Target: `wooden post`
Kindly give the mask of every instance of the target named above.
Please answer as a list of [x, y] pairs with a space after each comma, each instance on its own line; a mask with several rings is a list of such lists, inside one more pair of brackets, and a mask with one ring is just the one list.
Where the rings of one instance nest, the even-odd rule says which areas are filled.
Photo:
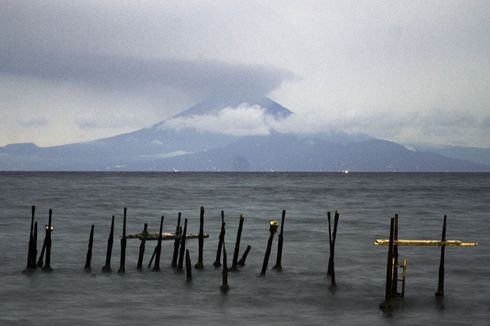
[[392, 290], [392, 286], [393, 264], [392, 265], [393, 260], [393, 256], [394, 234], [394, 218], [391, 218], [390, 223], [390, 231], [389, 244], [387, 262], [386, 278], [385, 299], [383, 303], [380, 306], [381, 309], [391, 309]]
[[221, 254], [224, 237], [225, 222], [224, 221], [224, 212], [222, 209], [221, 214], [221, 229], [219, 237], [218, 246], [216, 255], [216, 259], [214, 263], [212, 264], [216, 267], [214, 268], [219, 268], [221, 265]]
[[153, 253], [149, 262], [148, 266], [147, 266], [148, 268], [151, 267], [152, 264], [156, 254], [157, 250], [157, 246], [155, 246]]
[[238, 261], [239, 249], [244, 220], [244, 217], [242, 213], [240, 216], [239, 225], [237, 233], [237, 236], [235, 245], [233, 258], [232, 265], [230, 269], [230, 271], [238, 271], [238, 265], [237, 267]]
[[238, 266], [243, 267], [245, 266], [245, 263], [248, 255], [251, 249], [251, 247], [252, 246], [248, 245], [244, 253], [238, 263]]
[[270, 228], [269, 230], [270, 234], [268, 242], [266, 251], [263, 262], [262, 269], [260, 275], [261, 276], [265, 276], [269, 259], [274, 235], [277, 231], [279, 224], [277, 221], [270, 221]]
[[[26, 268], [23, 272], [28, 272], [35, 268], [32, 263], [33, 259], [33, 244], [34, 240], [33, 235], [34, 222], [35, 210], [35, 206], [31, 206], [31, 218], [30, 229], [28, 247], [27, 261]], [[34, 260], [35, 262], [35, 257]]]
[[337, 229], [339, 218], [339, 212], [335, 210], [334, 223], [333, 234], [331, 234], [330, 219], [331, 219], [330, 212], [327, 213], [329, 224], [329, 236], [330, 252], [329, 265], [328, 263], [327, 275], [329, 275], [331, 280], [331, 286], [336, 286], [335, 273], [334, 264], [335, 248]]
[[139, 248], [139, 253], [138, 257], [137, 268], [138, 270], [142, 270], [142, 266], [145, 249], [146, 238], [148, 233], [147, 227], [148, 229], [148, 225], [149, 224], [145, 223]]
[[444, 296], [444, 275], [445, 271], [444, 267], [445, 261], [445, 246], [444, 242], [446, 241], [446, 225], [447, 217], [448, 216], [444, 215], [443, 224], [442, 235], [441, 240], [443, 243], [441, 246], [440, 264], [439, 269], [438, 288], [436, 294], [435, 292], [435, 296], [440, 297]]
[[37, 261], [37, 267], [42, 268], [44, 264], [44, 256], [46, 247], [47, 237], [47, 229], [45, 228], [44, 227], [45, 231], [45, 237], [43, 242], [43, 246], [42, 247], [41, 252]]
[[203, 253], [204, 237], [204, 233], [203, 229], [204, 225], [204, 207], [201, 206], [200, 211], [200, 226], [198, 240], [198, 261], [196, 265], [194, 267], [197, 269], [202, 269], [204, 268], [203, 259]]
[[156, 248], [155, 259], [155, 263], [153, 269], [153, 271], [160, 271], [160, 263], [162, 244], [162, 236], [163, 228], [164, 216], [161, 216], [158, 241]]
[[187, 282], [192, 281], [192, 268], [190, 256], [189, 251], [190, 250], [186, 249], [186, 259], [185, 257], [186, 263], [186, 280], [189, 281]]
[[176, 236], [174, 242], [174, 247], [171, 265], [172, 268], [176, 268], [177, 266], [178, 255], [179, 249], [179, 244], [181, 233], [181, 229], [180, 225], [181, 221], [181, 212], [179, 212], [178, 215], [178, 220], [176, 230], [175, 232]]
[[111, 259], [112, 251], [114, 236], [114, 222], [115, 216], [112, 216], [112, 218], [109, 236], [107, 243], [106, 261], [105, 264], [102, 269], [102, 272], [108, 273], [112, 272], [111, 267]]
[[393, 283], [392, 287], [393, 295], [396, 296], [398, 295], [398, 267], [399, 263], [398, 254], [398, 247], [396, 244], [396, 240], [398, 240], [398, 214], [395, 214], [394, 231], [394, 239], [395, 241], [393, 247], [393, 279]]
[[282, 271], [282, 256], [283, 240], [283, 236], [284, 224], [285, 220], [286, 210], [282, 210], [281, 228], [278, 240], [278, 249], [277, 253], [276, 264], [272, 268], [278, 271]]
[[91, 271], [91, 267], [92, 251], [93, 245], [94, 229], [94, 225], [91, 225], [91, 229], [89, 239], [88, 248], [86, 256], [86, 260], [84, 269], [86, 272], [90, 272]]
[[128, 208], [124, 207], [123, 224], [123, 233], [120, 242], [121, 246], [120, 261], [120, 266], [118, 272], [119, 273], [125, 273], [125, 267], [126, 247], [127, 242], [126, 235], [126, 223], [127, 209]]
[[187, 232], [187, 219], [188, 218], [184, 219], [184, 229], [181, 240], [179, 257], [177, 269], [178, 271], [182, 271], [183, 269], [183, 263], [185, 251], [186, 238]]
[[35, 221], [34, 226], [33, 245], [33, 253], [31, 259], [31, 264], [32, 268], [36, 269], [37, 247], [38, 229], [38, 225], [37, 221]]
[[229, 288], [228, 281], [228, 273], [227, 256], [225, 244], [224, 240], [225, 232], [224, 230], [223, 232], [223, 240], [222, 244], [223, 252], [223, 261], [222, 276], [222, 280], [221, 291], [225, 293], [228, 292]]
[[45, 264], [42, 270], [48, 272], [52, 271], [51, 264], [51, 246], [52, 220], [52, 209], [49, 209], [48, 228], [46, 232], [46, 253]]

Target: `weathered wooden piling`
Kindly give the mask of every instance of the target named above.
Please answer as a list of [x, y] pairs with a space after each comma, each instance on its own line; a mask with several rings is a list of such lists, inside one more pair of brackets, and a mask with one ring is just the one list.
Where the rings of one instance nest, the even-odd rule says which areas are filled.
[[190, 250], [186, 249], [186, 258], [185, 256], [186, 264], [186, 280], [189, 281], [187, 282], [192, 281], [192, 268], [190, 256], [189, 251]]
[[238, 228], [236, 241], [235, 245], [233, 258], [232, 265], [230, 269], [230, 271], [238, 271], [238, 260], [240, 244], [241, 237], [243, 226], [244, 221], [244, 217], [243, 214], [240, 214], [239, 226]]
[[159, 235], [155, 253], [155, 262], [153, 267], [153, 271], [160, 271], [160, 263], [162, 244], [162, 236], [163, 228], [164, 216], [161, 216], [160, 226], [159, 231]]
[[42, 270], [48, 272], [52, 271], [51, 264], [51, 247], [52, 241], [51, 237], [52, 229], [52, 209], [49, 209], [49, 213], [48, 222], [46, 233], [46, 253], [45, 262], [44, 266]]
[[120, 266], [118, 272], [119, 273], [125, 273], [125, 268], [126, 248], [127, 241], [126, 236], [126, 225], [127, 209], [128, 208], [124, 207], [123, 220], [123, 232], [122, 236], [120, 240], [121, 249], [120, 258]]
[[[35, 206], [31, 206], [31, 218], [30, 229], [28, 245], [27, 261], [26, 268], [23, 272], [28, 272], [33, 270], [34, 268], [35, 270], [35, 264], [33, 264], [33, 256], [34, 236], [34, 232], [33, 230], [34, 226]], [[35, 260], [37, 258], [34, 258], [34, 262]]]
[[32, 265], [34, 269], [36, 269], [37, 247], [38, 229], [38, 225], [37, 221], [35, 221], [34, 226], [33, 245], [33, 253], [31, 259], [31, 267]]
[[270, 228], [269, 230], [270, 234], [265, 254], [261, 271], [260, 276], [265, 276], [267, 268], [268, 262], [270, 256], [273, 239], [274, 235], [277, 231], [279, 224], [277, 221], [270, 221]]
[[110, 231], [107, 243], [106, 259], [105, 264], [102, 269], [102, 272], [108, 273], [112, 272], [111, 266], [111, 262], [112, 250], [114, 238], [114, 222], [115, 216], [112, 216]]
[[444, 215], [441, 241], [442, 243], [441, 247], [440, 264], [439, 268], [438, 287], [435, 296], [440, 297], [444, 296], [444, 275], [445, 271], [444, 267], [445, 261], [445, 244], [444, 244], [446, 240], [446, 227], [447, 217], [448, 216]]
[[204, 236], [204, 230], [203, 232], [204, 224], [204, 213], [205, 211], [203, 206], [201, 206], [200, 209], [200, 224], [198, 242], [198, 261], [196, 265], [194, 267], [197, 269], [203, 269], [204, 267], [203, 260], [203, 256]]
[[157, 246], [155, 246], [155, 247], [150, 260], [147, 267], [149, 267], [147, 268], [151, 267], [152, 264], [156, 254], [157, 248]]
[[45, 237], [43, 241], [43, 245], [39, 256], [36, 265], [38, 266], [36, 267], [42, 268], [44, 264], [44, 257], [46, 246], [46, 234], [47, 230], [45, 226]]
[[392, 286], [393, 296], [397, 296], [398, 294], [398, 269], [399, 263], [398, 250], [398, 246], [396, 241], [398, 240], [398, 214], [395, 214], [394, 227], [394, 235], [393, 256], [393, 278], [392, 282], [393, 284]]
[[245, 266], [245, 263], [248, 255], [251, 249], [251, 247], [252, 246], [248, 245], [240, 260], [238, 262], [238, 266], [243, 267]]
[[177, 263], [179, 250], [179, 244], [181, 233], [181, 225], [180, 227], [181, 219], [181, 212], [179, 212], [178, 215], [178, 219], [175, 233], [176, 235], [174, 242], [174, 246], [172, 259], [171, 266], [172, 268], [176, 268], [177, 267]]
[[222, 247], [224, 239], [224, 231], [225, 227], [224, 216], [224, 212], [222, 209], [221, 214], [221, 228], [219, 238], [217, 251], [216, 255], [216, 259], [214, 263], [212, 264], [216, 267], [214, 268], [219, 268], [221, 265], [221, 255]]
[[335, 273], [334, 264], [335, 248], [337, 229], [339, 218], [339, 212], [335, 210], [334, 223], [333, 233], [332, 235], [331, 228], [331, 217], [330, 212], [327, 213], [329, 225], [329, 238], [330, 254], [327, 271], [327, 275], [330, 276], [331, 284], [331, 286], [336, 286]]
[[185, 249], [187, 232], [187, 219], [188, 218], [184, 219], [184, 230], [182, 234], [180, 246], [180, 250], [178, 264], [177, 269], [178, 271], [182, 271], [183, 269], [183, 262], [185, 253]]
[[[228, 273], [227, 256], [225, 243], [223, 239], [222, 245], [223, 251], [223, 261], [222, 276], [222, 280], [221, 291], [225, 293], [228, 292], [229, 288], [228, 279]], [[225, 233], [225, 231], [223, 231], [223, 238], [224, 240]]]
[[392, 276], [393, 274], [393, 258], [394, 236], [394, 218], [391, 218], [390, 223], [390, 230], [389, 245], [387, 259], [386, 281], [385, 290], [385, 300], [380, 306], [381, 309], [391, 309], [391, 302], [393, 291], [392, 292], [393, 280]]
[[148, 224], [146, 223], [145, 222], [140, 243], [139, 250], [138, 258], [137, 267], [138, 270], [142, 270], [143, 259], [145, 250], [146, 236], [148, 233]]
[[89, 239], [88, 248], [86, 256], [86, 260], [84, 268], [84, 270], [88, 272], [91, 271], [91, 267], [92, 251], [93, 247], [94, 229], [94, 225], [91, 225], [91, 229]]
[[283, 238], [284, 224], [285, 220], [286, 210], [282, 210], [281, 227], [280, 233], [278, 237], [278, 245], [276, 263], [272, 268], [278, 271], [282, 271], [282, 256], [283, 242]]

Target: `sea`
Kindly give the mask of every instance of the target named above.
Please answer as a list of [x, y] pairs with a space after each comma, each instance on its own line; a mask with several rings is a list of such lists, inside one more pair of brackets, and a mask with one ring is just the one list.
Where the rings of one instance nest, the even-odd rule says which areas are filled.
[[[115, 173], [1, 172], [0, 177], [0, 325], [345, 325], [490, 325], [490, 174], [431, 173]], [[198, 233], [200, 206], [205, 208], [204, 231], [210, 235], [204, 242], [204, 270], [192, 269], [192, 282], [186, 281], [186, 275], [170, 268], [174, 241], [163, 241], [159, 273], [146, 268], [156, 242], [147, 240], [142, 272], [136, 269], [140, 240], [127, 239], [126, 273], [117, 273], [120, 262], [120, 237], [122, 233], [123, 209], [127, 206], [127, 233], [141, 232], [146, 222], [150, 232], [158, 232], [160, 216], [164, 216], [163, 231], [174, 232], [179, 211], [188, 221], [188, 232]], [[384, 299], [388, 247], [373, 246], [374, 239], [388, 239], [390, 220], [397, 213], [399, 217], [399, 239], [441, 239], [443, 216], [447, 214], [447, 239], [480, 243], [476, 248], [446, 247], [444, 298], [436, 298], [440, 257], [440, 247], [399, 247], [399, 257], [407, 259], [406, 296], [393, 298], [393, 309], [384, 311], [379, 308]], [[53, 209], [53, 223], [51, 261], [52, 272], [22, 273], [26, 266], [32, 204], [36, 206], [35, 220], [39, 222], [38, 253], [42, 245], [49, 209]], [[222, 270], [214, 266], [221, 224], [221, 210], [226, 222], [225, 242], [229, 266], [232, 260], [240, 214], [245, 216], [240, 247], [240, 256], [249, 244], [251, 249], [245, 264], [238, 272], [229, 272], [229, 292], [221, 292]], [[283, 238], [282, 273], [271, 269], [276, 260], [278, 233], [274, 238], [266, 275], [259, 277], [269, 236], [270, 220], [281, 221], [281, 210], [286, 210]], [[329, 256], [328, 211], [333, 215], [336, 210], [340, 213], [335, 248], [336, 287], [332, 287], [326, 274]], [[115, 238], [112, 256], [112, 273], [101, 273], [105, 260], [111, 218], [115, 215]], [[92, 268], [90, 272], [83, 271], [91, 224], [95, 226]], [[188, 239], [187, 244], [193, 266], [197, 262], [198, 240]]]

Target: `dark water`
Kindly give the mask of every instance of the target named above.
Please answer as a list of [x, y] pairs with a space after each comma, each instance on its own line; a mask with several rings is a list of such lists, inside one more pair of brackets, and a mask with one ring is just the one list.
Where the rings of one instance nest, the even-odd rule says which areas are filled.
[[[490, 230], [490, 174], [281, 174], [117, 173], [1, 173], [0, 181], [0, 325], [133, 325], [164, 324], [213, 325], [250, 324], [273, 325], [364, 325], [393, 324], [488, 325], [490, 317], [490, 256], [488, 247]], [[204, 247], [205, 271], [193, 270], [193, 282], [187, 285], [184, 274], [177, 274], [169, 267], [173, 242], [163, 242], [162, 272], [135, 271], [139, 241], [128, 240], [126, 275], [102, 274], [99, 269], [103, 266], [111, 214], [116, 216], [116, 234], [121, 234], [123, 206], [128, 206], [128, 232], [139, 232], [147, 221], [152, 232], [157, 230], [160, 214], [165, 216], [164, 230], [173, 232], [179, 210], [189, 221], [189, 232], [198, 232], [199, 208], [202, 204], [206, 208], [205, 229], [210, 235]], [[439, 248], [400, 248], [400, 255], [408, 258], [408, 274], [406, 296], [403, 301], [397, 299], [395, 310], [389, 315], [377, 309], [384, 296], [386, 249], [371, 245], [374, 238], [388, 238], [389, 218], [396, 213], [400, 214], [400, 239], [440, 239], [443, 214], [448, 214], [447, 238], [480, 242], [479, 248], [446, 248], [445, 298], [440, 303], [435, 298], [439, 257]], [[47, 223], [47, 209], [53, 208], [55, 230], [53, 234], [52, 273], [21, 274], [25, 266], [31, 204], [37, 206], [37, 219], [41, 225]], [[227, 226], [226, 244], [231, 262], [239, 214], [246, 215], [241, 247], [252, 246], [246, 265], [239, 273], [230, 273], [230, 291], [224, 296], [220, 291], [221, 273], [212, 266], [218, 239], [221, 208], [225, 211]], [[282, 274], [270, 270], [265, 278], [258, 278], [268, 236], [268, 220], [279, 219], [282, 208], [287, 210]], [[328, 229], [325, 212], [337, 209], [341, 212], [336, 249], [337, 290], [332, 290], [325, 275], [328, 255]], [[96, 225], [92, 273], [84, 273], [83, 268], [91, 223]], [[119, 261], [119, 244], [115, 241], [112, 268], [117, 271]], [[197, 240], [188, 243], [193, 263], [197, 261]], [[155, 245], [147, 243], [146, 264]], [[269, 267], [274, 263], [277, 243], [275, 239]], [[39, 247], [43, 237], [40, 232]]]

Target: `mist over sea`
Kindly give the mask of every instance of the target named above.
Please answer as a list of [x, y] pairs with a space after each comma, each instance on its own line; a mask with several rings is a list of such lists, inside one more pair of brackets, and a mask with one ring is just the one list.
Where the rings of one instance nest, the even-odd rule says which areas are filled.
[[[490, 174], [412, 173], [58, 173], [3, 173], [0, 177], [0, 325], [296, 325], [487, 325], [490, 318]], [[123, 207], [128, 207], [128, 233], [141, 232], [144, 223], [148, 223], [150, 232], [157, 232], [161, 215], [165, 215], [164, 230], [174, 232], [178, 213], [189, 219], [188, 232], [198, 233], [200, 205], [205, 207], [205, 231], [211, 235], [204, 243], [204, 271], [193, 270], [193, 283], [186, 283], [184, 274], [175, 273], [170, 267], [174, 241], [163, 242], [161, 272], [136, 271], [139, 240], [128, 240], [125, 275], [118, 274]], [[399, 213], [399, 239], [440, 239], [443, 216], [448, 215], [447, 238], [481, 243], [477, 248], [446, 248], [445, 296], [441, 303], [434, 296], [437, 286], [440, 249], [433, 247], [399, 248], [400, 257], [407, 257], [408, 273], [405, 299], [396, 299], [393, 313], [384, 313], [377, 308], [384, 298], [387, 247], [374, 247], [371, 241], [389, 236], [389, 218]], [[36, 205], [36, 219], [41, 226], [47, 223], [49, 208], [53, 208], [52, 273], [21, 274], [26, 264], [31, 205]], [[231, 264], [240, 213], [245, 215], [240, 256], [248, 244], [252, 247], [245, 266], [238, 272], [229, 274], [230, 291], [226, 294], [220, 292], [221, 270], [213, 267], [219, 235], [221, 209], [225, 211], [227, 260]], [[274, 240], [267, 277], [258, 278], [268, 238], [269, 219], [281, 220], [281, 209], [286, 209], [282, 274], [271, 270], [276, 258], [277, 236]], [[326, 275], [328, 256], [328, 234], [327, 211], [340, 211], [335, 260], [337, 289], [331, 289]], [[111, 215], [116, 215], [115, 238], [112, 260], [113, 274], [102, 274]], [[83, 271], [91, 223], [96, 225], [91, 274]], [[197, 261], [197, 240], [187, 240], [193, 266]], [[144, 263], [145, 267], [157, 242], [147, 241]], [[45, 233], [39, 228], [38, 252]]]

